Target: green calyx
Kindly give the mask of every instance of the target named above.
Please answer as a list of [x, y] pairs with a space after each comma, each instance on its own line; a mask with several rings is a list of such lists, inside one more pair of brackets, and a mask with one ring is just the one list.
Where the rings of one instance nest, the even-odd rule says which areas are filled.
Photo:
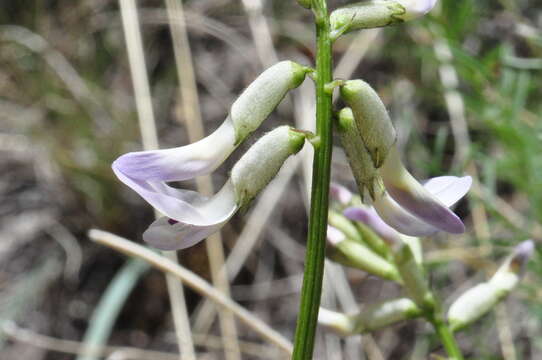
[[290, 151], [292, 155], [297, 153], [301, 150], [304, 145], [305, 141], [307, 137], [307, 132], [299, 130], [292, 128], [290, 128], [288, 134], [288, 143], [290, 147]]
[[350, 80], [344, 82], [340, 92], [342, 98], [351, 109], [352, 115], [361, 139], [373, 162], [374, 167], [378, 169], [382, 166], [390, 150], [396, 143], [397, 136], [388, 113], [382, 101], [374, 89], [367, 83], [361, 80]]
[[403, 16], [405, 15], [406, 11], [405, 7], [397, 2], [391, 1], [372, 0], [353, 4], [343, 7], [337, 9], [331, 13], [330, 18], [332, 33], [335, 38], [344, 33], [356, 30], [383, 27], [404, 22]]
[[234, 189], [236, 203], [241, 207], [248, 205], [253, 198], [274, 178], [288, 157], [295, 154], [300, 151], [304, 144], [305, 136], [302, 132], [296, 131], [287, 126], [281, 126], [264, 135], [251, 147], [247, 151], [233, 167], [230, 178]]
[[345, 151], [353, 174], [357, 184], [360, 196], [365, 197], [365, 189], [373, 200], [377, 194], [383, 192], [383, 183], [374, 164], [372, 157], [363, 141], [357, 122], [354, 117], [353, 109], [345, 108], [338, 113], [338, 131], [341, 143]]
[[230, 111], [230, 116], [235, 130], [236, 144], [240, 143], [261, 125], [261, 124], [280, 103], [289, 90], [296, 88], [303, 82], [308, 72], [312, 71], [311, 68], [303, 66], [291, 61], [282, 61], [267, 69], [261, 74], [249, 85], [232, 105]]

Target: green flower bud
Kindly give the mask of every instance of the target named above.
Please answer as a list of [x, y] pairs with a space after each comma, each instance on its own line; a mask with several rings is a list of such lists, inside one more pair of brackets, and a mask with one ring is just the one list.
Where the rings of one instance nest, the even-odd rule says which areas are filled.
[[435, 304], [434, 299], [428, 285], [423, 269], [416, 259], [410, 246], [404, 243], [394, 254], [395, 262], [403, 282], [406, 291], [410, 298], [419, 306], [423, 308], [433, 308]]
[[361, 235], [363, 242], [369, 246], [375, 253], [387, 260], [391, 260], [392, 256], [390, 246], [368, 226], [360, 222], [356, 222], [355, 225], [357, 229]]
[[380, 27], [391, 25], [396, 23], [400, 23], [404, 21], [401, 17], [405, 12], [405, 7], [394, 1], [386, 1], [372, 0], [348, 5], [337, 9], [330, 14], [330, 21], [332, 30], [339, 30], [343, 29], [344, 33], [355, 30]]
[[364, 197], [365, 189], [374, 200], [376, 194], [380, 194], [384, 191], [383, 184], [368, 150], [364, 143], [358, 124], [355, 119], [352, 109], [348, 108], [343, 108], [338, 115], [338, 129], [340, 140], [348, 159], [361, 196]]
[[230, 115], [235, 131], [236, 144], [241, 142], [261, 124], [278, 105], [282, 100], [288, 91], [297, 87], [302, 83], [310, 69], [291, 61], [283, 61], [274, 65], [266, 70], [251, 83], [243, 92], [231, 107]]
[[390, 150], [395, 143], [397, 138], [396, 133], [385, 107], [377, 93], [373, 90], [371, 86], [362, 80], [350, 80], [344, 82], [340, 92], [342, 98], [352, 110], [353, 116], [364, 145], [369, 153], [374, 165], [377, 169], [382, 166]]
[[379, 303], [366, 306], [355, 317], [357, 325], [356, 327], [357, 333], [364, 333], [377, 330], [396, 323], [420, 316], [422, 312], [414, 302], [407, 298], [389, 300]]
[[336, 211], [330, 210], [328, 213], [328, 224], [338, 229], [347, 237], [351, 239], [360, 243], [363, 243], [363, 239], [361, 235], [354, 224], [349, 220], [345, 217]]
[[330, 19], [332, 30], [332, 36], [336, 37], [341, 34], [354, 30], [381, 27], [412, 20], [424, 15], [434, 7], [436, 0], [370, 0], [364, 2], [352, 4], [338, 9], [332, 12]]
[[405, 298], [394, 299], [364, 306], [359, 313], [349, 315], [320, 308], [318, 320], [319, 324], [327, 327], [345, 336], [370, 332], [375, 331], [396, 323], [420, 316], [422, 312], [412, 300]]
[[479, 319], [498, 303], [500, 299], [507, 294], [502, 292], [489, 283], [481, 283], [463, 293], [451, 306], [448, 313], [448, 319], [452, 331], [457, 331]]
[[300, 151], [304, 144], [305, 138], [305, 133], [297, 131], [287, 126], [281, 126], [264, 135], [251, 147], [248, 150], [234, 166], [231, 173], [231, 180], [234, 190], [236, 203], [241, 207], [247, 205], [275, 176], [280, 169], [285, 160], [291, 155], [295, 154]]
[[356, 268], [385, 279], [397, 282], [401, 282], [401, 278], [395, 266], [374, 252], [368, 247], [362, 243], [344, 236], [333, 236], [331, 239], [329, 235], [330, 229], [335, 232], [340, 230], [328, 228], [328, 254], [331, 259], [346, 266]]

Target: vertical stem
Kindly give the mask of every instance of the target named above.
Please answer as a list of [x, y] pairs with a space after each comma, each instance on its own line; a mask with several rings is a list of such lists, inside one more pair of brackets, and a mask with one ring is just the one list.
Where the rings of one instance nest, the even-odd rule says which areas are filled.
[[332, 80], [332, 42], [329, 35], [330, 29], [326, 0], [313, 0], [312, 7], [315, 15], [317, 44], [316, 67], [316, 107], [317, 133], [320, 137], [321, 141], [314, 154], [311, 196], [311, 203], [303, 285], [301, 293], [300, 307], [295, 336], [294, 351], [292, 359], [299, 360], [312, 358], [317, 321], [322, 285], [325, 254], [325, 240], [327, 224], [328, 196], [330, 177], [330, 166], [332, 146], [332, 126], [331, 119], [332, 99], [331, 94], [326, 93], [324, 85]]
[[450, 358], [450, 360], [462, 360], [464, 359], [460, 349], [450, 329], [446, 323], [443, 319], [440, 310], [435, 309], [433, 313], [426, 315], [427, 320], [431, 322], [435, 329], [441, 341], [446, 352]]

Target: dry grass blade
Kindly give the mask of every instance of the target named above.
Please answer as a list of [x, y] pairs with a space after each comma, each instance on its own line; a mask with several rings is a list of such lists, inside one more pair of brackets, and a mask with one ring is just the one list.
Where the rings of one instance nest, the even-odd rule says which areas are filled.
[[[180, 84], [181, 102], [178, 113], [182, 113], [182, 118], [187, 129], [189, 140], [193, 142], [200, 140], [204, 135], [203, 123], [201, 117], [200, 108], [190, 46], [186, 29], [184, 12], [182, 2], [177, 0], [166, 0], [166, 5], [170, 20], [170, 26], [173, 42], [176, 66]], [[207, 251], [213, 284], [224, 293], [229, 295], [230, 289], [227, 277], [223, 269], [225, 256], [220, 231], [208, 237], [205, 242]], [[224, 342], [226, 360], [237, 360], [241, 358], [234, 315], [227, 311], [219, 311], [219, 320]], [[210, 197], [214, 191], [210, 175], [196, 178], [198, 191]]]
[[156, 253], [149, 249], [123, 238], [108, 232], [93, 229], [89, 233], [89, 238], [99, 243], [110, 247], [126, 255], [138, 257], [148, 262], [152, 265], [165, 272], [174, 276], [197, 292], [232, 312], [242, 321], [254, 331], [289, 354], [292, 352], [292, 344], [285, 338], [262, 321], [201, 278], [189, 270], [174, 262]]

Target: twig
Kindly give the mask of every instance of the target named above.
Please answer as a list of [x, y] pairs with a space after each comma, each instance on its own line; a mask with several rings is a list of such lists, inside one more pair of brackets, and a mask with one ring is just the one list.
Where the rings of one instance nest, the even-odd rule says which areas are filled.
[[[123, 352], [124, 359], [139, 360], [175, 360], [179, 359], [178, 354], [121, 346], [100, 346], [88, 347], [82, 342], [60, 339], [53, 337], [40, 334], [30, 330], [19, 327], [15, 322], [7, 321], [0, 325], [0, 331], [12, 339], [35, 347], [58, 352], [74, 354], [79, 354], [86, 349], [96, 356], [100, 357], [109, 356], [115, 353]], [[241, 342], [240, 346], [243, 353], [265, 359], [276, 359], [276, 355], [270, 347], [250, 342]], [[215, 349], [223, 348], [221, 338], [208, 335], [194, 334], [194, 340], [198, 345]]]
[[[143, 49], [141, 34], [136, 5], [134, 0], [119, 0], [122, 19], [134, 89], [140, 129], [144, 148], [148, 150], [158, 148], [158, 140], [156, 128]], [[195, 359], [195, 351], [191, 336], [190, 327], [182, 285], [171, 277], [167, 275], [166, 279], [177, 337], [180, 351], [188, 360]], [[173, 252], [163, 252], [172, 262], [178, 262], [177, 255]]]
[[292, 352], [292, 346], [289, 341], [262, 321], [201, 278], [189, 270], [174, 262], [134, 242], [104, 231], [94, 229], [89, 231], [89, 238], [99, 243], [110, 247], [120, 252], [130, 256], [138, 257], [148, 262], [159, 269], [177, 278], [195, 291], [208, 298], [232, 312], [242, 321], [257, 333], [267, 340], [276, 345], [288, 353]]

